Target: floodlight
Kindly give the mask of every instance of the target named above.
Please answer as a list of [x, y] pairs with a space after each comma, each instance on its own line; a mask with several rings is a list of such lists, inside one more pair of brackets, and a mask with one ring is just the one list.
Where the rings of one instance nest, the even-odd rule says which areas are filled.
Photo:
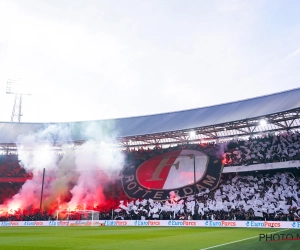
[[261, 119], [259, 123], [260, 123], [260, 126], [266, 126], [267, 125], [267, 121], [265, 119]]
[[194, 137], [196, 134], [196, 132], [194, 131], [190, 131], [190, 137]]

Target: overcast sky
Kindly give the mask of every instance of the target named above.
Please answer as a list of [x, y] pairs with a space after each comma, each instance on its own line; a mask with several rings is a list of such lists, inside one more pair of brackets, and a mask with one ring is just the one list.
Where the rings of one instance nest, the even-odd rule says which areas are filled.
[[0, 0], [0, 121], [10, 121], [14, 97], [5, 93], [7, 80], [21, 78], [27, 83], [32, 95], [23, 97], [23, 122], [49, 122], [91, 120], [152, 114], [195, 108], [244, 99], [300, 87], [300, 0], [228, 0], [224, 1], [205, 0], [104, 0], [47, 0]]

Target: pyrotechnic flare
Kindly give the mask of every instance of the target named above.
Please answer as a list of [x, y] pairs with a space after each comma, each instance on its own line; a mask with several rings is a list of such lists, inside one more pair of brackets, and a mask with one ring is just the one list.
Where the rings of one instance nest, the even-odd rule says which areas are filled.
[[[19, 138], [18, 157], [26, 171], [33, 173], [33, 178], [25, 182], [19, 193], [12, 197], [13, 198], [5, 203], [4, 209], [12, 213], [16, 210], [20, 209], [24, 210], [29, 209], [39, 209], [42, 184], [42, 172], [45, 167], [46, 173], [44, 182], [43, 205], [43, 211], [54, 211], [58, 209], [65, 208], [71, 210], [84, 206], [84, 209], [92, 209], [99, 204], [105, 204], [105, 198], [103, 192], [104, 187], [108, 184], [114, 174], [120, 171], [123, 165], [123, 156], [121, 151], [101, 147], [93, 140], [87, 142], [73, 149], [68, 148], [62, 151], [60, 156], [56, 151], [52, 150], [52, 146], [59, 142], [72, 141], [71, 128], [66, 126], [51, 125], [40, 132]], [[100, 129], [93, 126], [86, 129], [86, 133], [93, 133], [93, 129]], [[97, 131], [96, 135], [99, 137], [102, 133]], [[92, 139], [92, 134], [87, 137]]]

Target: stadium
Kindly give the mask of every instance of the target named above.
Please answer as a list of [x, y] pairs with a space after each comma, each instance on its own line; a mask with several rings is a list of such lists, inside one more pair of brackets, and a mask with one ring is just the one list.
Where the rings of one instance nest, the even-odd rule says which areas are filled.
[[[0, 122], [0, 223], [2, 247], [6, 249], [13, 244], [5, 237], [11, 234], [39, 234], [40, 230], [46, 230], [51, 237], [64, 235], [62, 241], [52, 241], [53, 247], [58, 248], [64, 241], [67, 250], [81, 244], [91, 244], [90, 248], [107, 249], [118, 249], [121, 243], [124, 249], [203, 249], [220, 248], [224, 249], [257, 248], [271, 249], [296, 248], [300, 233], [300, 132], [300, 88], [254, 98], [206, 107], [167, 113], [115, 119], [61, 123], [36, 123]], [[31, 249], [42, 249], [39, 244], [50, 244], [51, 239], [46, 237], [44, 242], [30, 244], [20, 236], [20, 244]], [[87, 243], [83, 236], [91, 240]], [[15, 248], [21, 245], [14, 243]]]

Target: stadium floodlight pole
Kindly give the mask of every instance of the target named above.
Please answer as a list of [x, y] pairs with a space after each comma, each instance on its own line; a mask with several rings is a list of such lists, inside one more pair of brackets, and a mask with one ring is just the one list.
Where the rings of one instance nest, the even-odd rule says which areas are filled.
[[31, 95], [29, 92], [25, 91], [20, 88], [21, 83], [21, 79], [13, 80], [9, 79], [8, 81], [7, 79], [6, 92], [8, 94], [14, 94], [15, 96], [15, 98], [12, 113], [11, 118], [11, 122], [14, 122], [15, 120], [14, 118], [16, 117], [17, 118], [17, 122], [19, 122], [21, 121], [22, 111], [22, 99], [23, 95]]
[[42, 214], [42, 200], [43, 196], [44, 182], [45, 172], [45, 168], [43, 168], [43, 172], [42, 183], [41, 193], [40, 202], [40, 211]]

